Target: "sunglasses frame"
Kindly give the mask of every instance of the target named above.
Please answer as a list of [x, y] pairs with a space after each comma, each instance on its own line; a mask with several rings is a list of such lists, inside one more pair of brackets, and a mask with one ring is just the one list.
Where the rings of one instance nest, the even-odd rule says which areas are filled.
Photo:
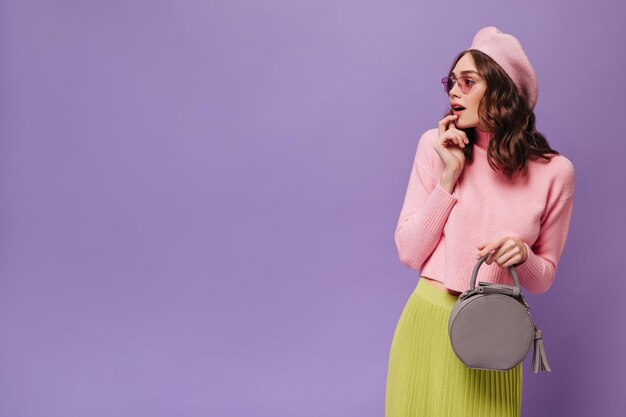
[[[441, 79], [441, 83], [444, 90], [448, 95], [453, 88], [454, 88], [454, 84], [458, 84], [460, 89], [463, 94], [468, 94], [479, 80], [474, 77], [467, 75], [461, 75], [457, 80], [449, 76], [446, 76]], [[463, 86], [466, 80], [472, 80], [471, 86], [467, 87], [465, 91]], [[462, 79], [464, 83], [459, 83]], [[448, 89], [449, 84], [452, 86]]]

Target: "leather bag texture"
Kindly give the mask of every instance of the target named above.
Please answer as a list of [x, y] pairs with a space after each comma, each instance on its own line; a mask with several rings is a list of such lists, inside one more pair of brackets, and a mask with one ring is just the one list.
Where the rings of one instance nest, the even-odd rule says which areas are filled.
[[482, 282], [475, 285], [479, 268], [489, 255], [489, 253], [477, 261], [472, 273], [470, 289], [460, 294], [449, 316], [448, 329], [451, 344], [456, 355], [467, 367], [475, 369], [506, 371], [512, 369], [525, 359], [533, 343], [535, 347], [531, 369], [534, 373], [543, 372], [551, 372], [546, 358], [542, 334], [535, 324], [530, 313], [530, 307], [526, 301], [521, 290], [518, 276], [513, 266], [508, 267], [514, 281], [515, 286]]

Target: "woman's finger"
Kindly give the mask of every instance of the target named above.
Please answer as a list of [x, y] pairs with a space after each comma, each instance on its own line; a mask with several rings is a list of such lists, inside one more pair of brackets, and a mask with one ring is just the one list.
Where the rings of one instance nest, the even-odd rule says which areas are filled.
[[507, 267], [516, 265], [522, 262], [523, 259], [522, 258], [518, 259], [518, 256], [513, 256], [504, 263], [501, 266], [506, 268]]
[[511, 251], [507, 251], [500, 256], [495, 259], [495, 260], [499, 265], [504, 267], [506, 263], [508, 263], [512, 264], [515, 262], [509, 262], [512, 260], [517, 256], [517, 254]]
[[462, 147], [462, 138], [459, 134], [453, 133], [452, 135], [453, 139], [453, 143], [460, 147]]
[[479, 246], [479, 250], [477, 254], [476, 259], [480, 259], [488, 253], [493, 249], [492, 244], [493, 246], [493, 242], [485, 242]]
[[457, 116], [453, 114], [445, 117], [439, 121], [439, 136], [440, 136], [446, 132], [447, 128], [448, 125], [451, 121], [456, 120]]
[[515, 263], [521, 261], [521, 251], [516, 241], [512, 238], [505, 236], [500, 239], [499, 247], [496, 252], [487, 259], [488, 263], [497, 262], [499, 265], [504, 266], [504, 264], [512, 258], [515, 258]]
[[[453, 131], [453, 132], [458, 138], [458, 142], [457, 144], [461, 147], [463, 147], [470, 142], [469, 141], [465, 132], [464, 131], [457, 128], [456, 127], [454, 123], [451, 123], [450, 126], [449, 131]], [[463, 146], [460, 145], [463, 144]]]

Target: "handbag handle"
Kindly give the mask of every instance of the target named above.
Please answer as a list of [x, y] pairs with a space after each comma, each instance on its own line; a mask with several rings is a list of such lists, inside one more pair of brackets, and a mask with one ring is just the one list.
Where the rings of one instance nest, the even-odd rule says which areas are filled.
[[[470, 290], [474, 290], [475, 286], [476, 279], [478, 271], [482, 263], [487, 259], [490, 254], [486, 254], [480, 259], [478, 261], [474, 268], [472, 273]], [[516, 287], [521, 291], [518, 276], [513, 265], [507, 267], [513, 277], [514, 282]]]

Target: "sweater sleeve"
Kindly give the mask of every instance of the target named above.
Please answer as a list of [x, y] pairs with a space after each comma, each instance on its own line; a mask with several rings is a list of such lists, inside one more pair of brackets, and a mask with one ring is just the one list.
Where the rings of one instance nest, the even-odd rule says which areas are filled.
[[436, 176], [433, 161], [428, 159], [434, 156], [438, 157], [431, 144], [426, 139], [426, 132], [419, 140], [403, 204], [398, 221], [394, 237], [400, 260], [405, 265], [412, 269], [421, 269], [423, 264], [432, 253], [441, 238], [445, 224], [457, 198], [442, 188]]
[[542, 218], [539, 235], [535, 243], [530, 246], [524, 241], [528, 254], [526, 261], [514, 267], [520, 279], [520, 285], [524, 286], [530, 294], [539, 294], [547, 292], [554, 281], [558, 263], [567, 239], [573, 207], [574, 181], [574, 166], [569, 162], [562, 181], [553, 203], [549, 203]]

